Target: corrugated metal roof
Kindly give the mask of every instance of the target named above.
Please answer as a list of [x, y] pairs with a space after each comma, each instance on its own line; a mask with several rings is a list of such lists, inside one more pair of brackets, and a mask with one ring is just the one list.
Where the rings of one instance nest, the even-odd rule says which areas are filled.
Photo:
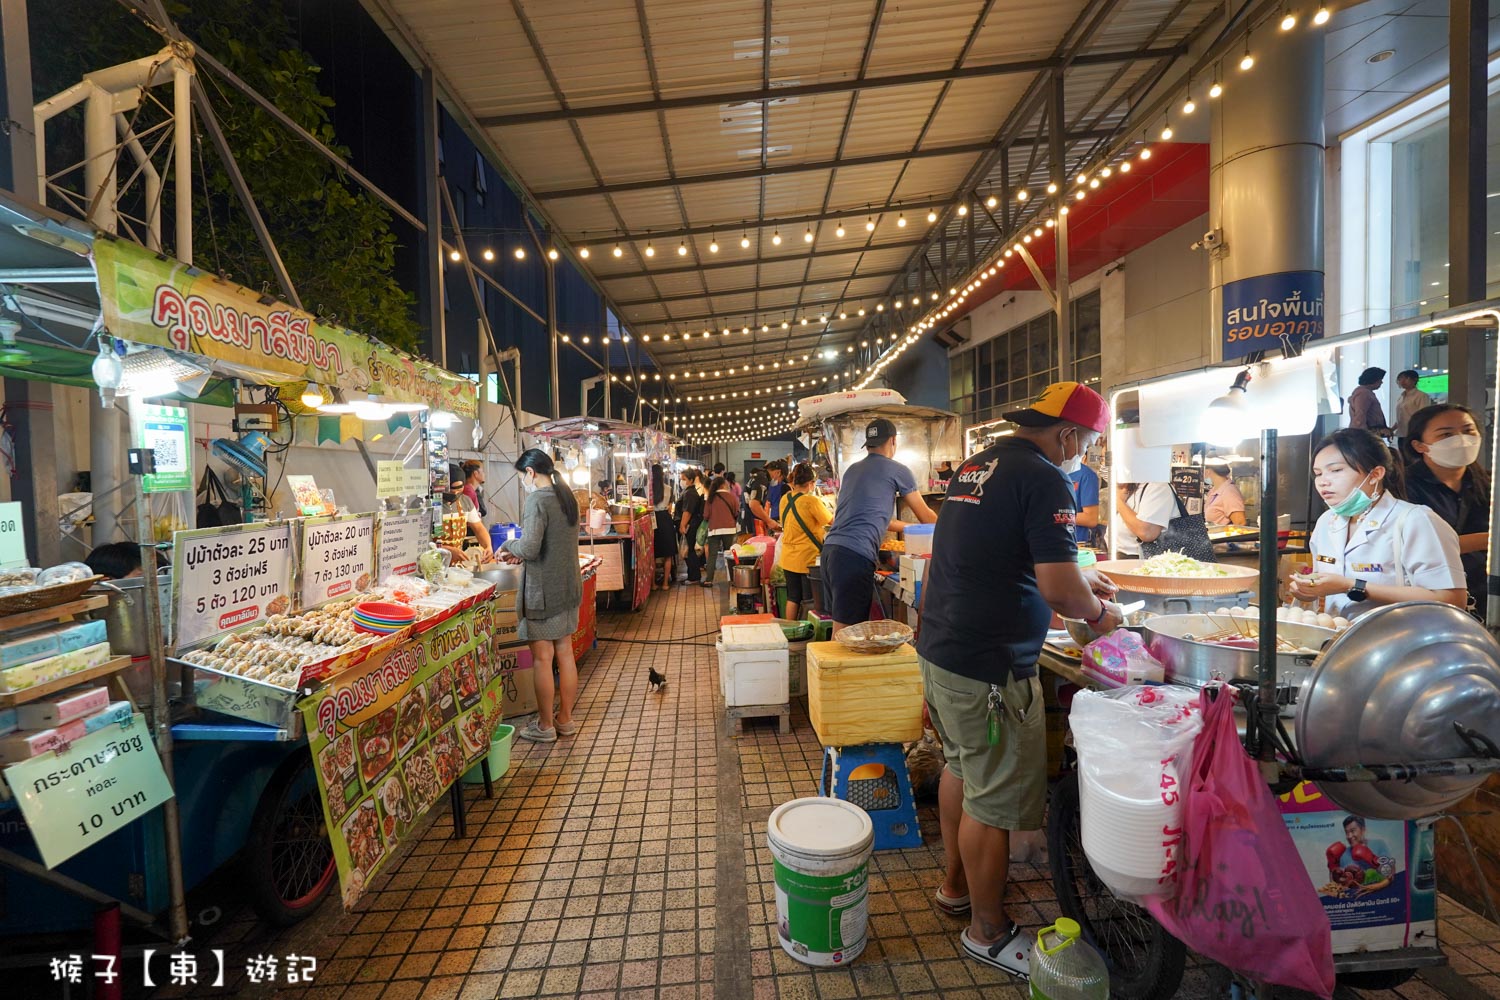
[[[1032, 149], [1041, 107], [1016, 117], [1018, 102], [1045, 77], [1035, 65], [1060, 53], [1065, 39], [1108, 7], [1102, 26], [1073, 55], [1115, 54], [1182, 43], [1220, 14], [1214, 0], [1098, 0], [932, 0], [903, 4], [850, 0], [646, 0], [582, 0], [477, 4], [463, 0], [364, 0], [398, 25], [396, 31], [438, 69], [455, 104], [479, 125], [567, 244], [592, 251], [584, 265], [621, 309], [625, 321], [656, 332], [709, 324], [691, 317], [716, 317], [725, 326], [764, 318], [772, 330], [703, 347], [725, 357], [817, 344], [839, 348], [874, 336], [875, 304], [916, 282], [896, 276], [925, 250], [934, 269], [940, 268], [942, 242], [955, 262], [968, 250], [962, 222], [946, 210], [966, 183], [982, 197], [1003, 187], [994, 142], [1009, 121], [1017, 130], [1009, 158], [1012, 184], [1044, 185], [1050, 169], [1047, 147]], [[1073, 62], [1063, 76], [1071, 165], [1119, 125], [1154, 61], [1122, 57], [1106, 63]], [[853, 310], [848, 319], [801, 327], [798, 319], [842, 304]], [[657, 337], [651, 343], [659, 358], [699, 350]], [[967, 76], [973, 69], [1022, 61], [1028, 66], [998, 74]], [[983, 217], [975, 241], [985, 247], [998, 237]], [[943, 217], [942, 230], [926, 221], [929, 204]], [[762, 101], [765, 84], [784, 95]]]

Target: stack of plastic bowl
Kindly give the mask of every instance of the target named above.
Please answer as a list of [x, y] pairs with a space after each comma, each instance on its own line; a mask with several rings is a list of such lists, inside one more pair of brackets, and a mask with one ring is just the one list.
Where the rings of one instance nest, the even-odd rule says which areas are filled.
[[1171, 861], [1179, 855], [1174, 845], [1179, 841], [1180, 800], [1169, 805], [1160, 793], [1137, 797], [1118, 794], [1080, 770], [1080, 797], [1082, 845], [1095, 874], [1118, 895], [1140, 897], [1163, 893], [1162, 879], [1172, 871]]
[[353, 622], [356, 629], [370, 634], [385, 635], [397, 632], [413, 624], [417, 618], [415, 610], [405, 605], [387, 602], [365, 602], [354, 607]]

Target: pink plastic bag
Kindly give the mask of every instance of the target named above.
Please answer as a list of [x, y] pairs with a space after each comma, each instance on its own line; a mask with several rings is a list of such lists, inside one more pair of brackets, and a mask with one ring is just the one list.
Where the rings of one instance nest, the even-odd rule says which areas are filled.
[[1329, 921], [1269, 789], [1239, 741], [1235, 728], [1232, 689], [1222, 687], [1215, 701], [1203, 692], [1204, 726], [1195, 741], [1183, 799], [1182, 840], [1176, 892], [1171, 896], [1145, 900], [1146, 909], [1171, 933], [1196, 952], [1248, 977], [1331, 997], [1335, 983]]

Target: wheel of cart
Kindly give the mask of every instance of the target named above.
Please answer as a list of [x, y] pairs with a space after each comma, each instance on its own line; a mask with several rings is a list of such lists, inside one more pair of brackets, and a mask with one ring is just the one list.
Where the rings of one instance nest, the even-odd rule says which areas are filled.
[[253, 816], [245, 847], [244, 861], [251, 903], [257, 914], [268, 923], [280, 927], [289, 926], [309, 917], [336, 881], [336, 867], [310, 753], [304, 743], [278, 766], [263, 792]]
[[1062, 914], [1078, 922], [1087, 941], [1099, 950], [1109, 969], [1111, 995], [1122, 1000], [1166, 1000], [1176, 993], [1184, 974], [1187, 950], [1183, 944], [1168, 933], [1145, 909], [1117, 897], [1094, 875], [1082, 846], [1077, 771], [1068, 771], [1053, 785], [1049, 806], [1047, 840], [1054, 889]]

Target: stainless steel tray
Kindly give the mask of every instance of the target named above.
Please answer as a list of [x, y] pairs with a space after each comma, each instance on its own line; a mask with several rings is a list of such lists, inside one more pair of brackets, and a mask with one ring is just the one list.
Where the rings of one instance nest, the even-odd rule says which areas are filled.
[[192, 671], [192, 703], [200, 708], [281, 729], [286, 740], [299, 740], [304, 734], [303, 717], [296, 705], [303, 695], [300, 691], [288, 689], [189, 662], [174, 659], [169, 662]]

